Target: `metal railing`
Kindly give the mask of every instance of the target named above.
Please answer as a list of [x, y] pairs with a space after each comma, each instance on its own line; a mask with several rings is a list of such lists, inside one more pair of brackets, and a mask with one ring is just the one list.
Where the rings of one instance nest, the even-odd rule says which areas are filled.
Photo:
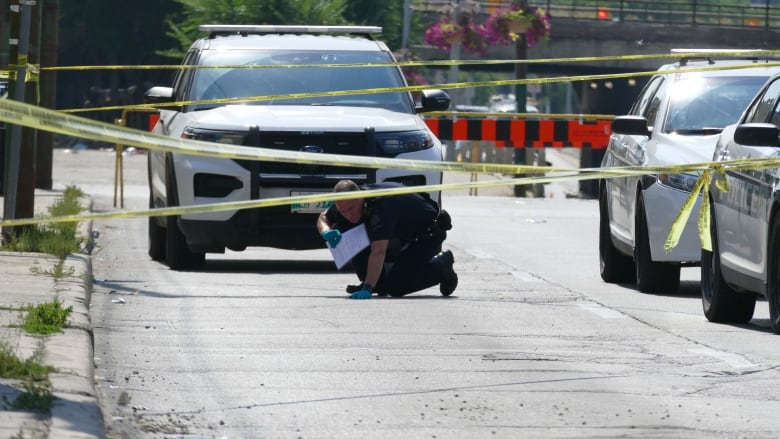
[[586, 20], [629, 22], [638, 22], [650, 24], [706, 26], [780, 30], [780, 6], [774, 4], [774, 0], [753, 1], [750, 6], [725, 5], [718, 3], [702, 1], [666, 1], [662, 0], [644, 1], [614, 0], [572, 0], [568, 1], [552, 0], [529, 1], [529, 4], [544, 7], [552, 18]]
[[[565, 19], [645, 23], [652, 24], [727, 27], [750, 29], [780, 29], [780, 0], [752, 0], [749, 5], [726, 5], [712, 1], [687, 0], [648, 0], [644, 1], [626, 0], [528, 0], [528, 4], [544, 7], [553, 19]], [[427, 0], [414, 8], [418, 11], [441, 13], [459, 4], [469, 3], [475, 5], [480, 14], [488, 14], [498, 9], [510, 7], [512, 0]]]

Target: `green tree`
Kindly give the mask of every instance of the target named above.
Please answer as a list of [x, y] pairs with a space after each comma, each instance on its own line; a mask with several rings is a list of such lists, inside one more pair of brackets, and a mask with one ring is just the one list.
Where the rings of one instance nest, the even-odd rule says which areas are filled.
[[[362, 25], [382, 26], [383, 30], [382, 37], [389, 47], [394, 50], [402, 48], [402, 38], [404, 11], [404, 0], [381, 2], [374, 0], [350, 0], [346, 6], [345, 17], [351, 23]], [[411, 15], [410, 26], [410, 45], [422, 41], [426, 26], [423, 22], [424, 14], [415, 14], [410, 11]], [[411, 10], [418, 9], [425, 0], [411, 0]]]
[[170, 71], [128, 69], [124, 70], [107, 70], [91, 69], [87, 66], [104, 65], [138, 65], [161, 64], [165, 61], [156, 54], [156, 50], [168, 47], [175, 43], [166, 38], [164, 24], [166, 17], [175, 17], [181, 6], [173, 1], [146, 1], [139, 4], [123, 4], [120, 8], [116, 3], [103, 0], [80, 0], [76, 1], [61, 1], [59, 10], [58, 55], [58, 66], [85, 66], [84, 70], [57, 73], [57, 108], [75, 108], [94, 103], [94, 89], [113, 90], [112, 102], [117, 103], [120, 97], [115, 93], [119, 89], [127, 89], [134, 86], [137, 100], [147, 85], [167, 81], [170, 76]]
[[347, 0], [176, 0], [182, 7], [182, 17], [180, 21], [169, 20], [167, 36], [179, 42], [179, 47], [158, 51], [163, 56], [181, 58], [193, 40], [201, 35], [197, 28], [202, 24], [275, 24], [340, 25], [347, 23], [344, 14]]

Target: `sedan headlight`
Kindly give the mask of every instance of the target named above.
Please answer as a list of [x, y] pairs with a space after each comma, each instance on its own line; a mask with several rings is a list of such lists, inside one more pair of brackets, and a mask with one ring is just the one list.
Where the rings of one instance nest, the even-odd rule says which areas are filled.
[[658, 174], [658, 182], [663, 185], [671, 188], [688, 192], [692, 191], [697, 181], [699, 176], [694, 174], [687, 174], [684, 173], [680, 174]]
[[204, 141], [226, 144], [237, 145], [241, 145], [247, 133], [245, 132], [226, 131], [210, 130], [191, 128], [188, 127], [183, 130], [181, 137], [185, 139]]
[[429, 132], [425, 130], [418, 131], [387, 133], [376, 133], [375, 138], [379, 149], [389, 156], [394, 156], [403, 153], [418, 151], [430, 148], [434, 145], [433, 138]]

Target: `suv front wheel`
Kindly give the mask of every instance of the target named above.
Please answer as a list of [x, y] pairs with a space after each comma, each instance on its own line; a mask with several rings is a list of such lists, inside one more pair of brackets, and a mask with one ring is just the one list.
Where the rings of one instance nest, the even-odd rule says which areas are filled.
[[[179, 215], [171, 215], [166, 217], [166, 247], [165, 256], [166, 262], [170, 269], [177, 270], [186, 270], [198, 268], [203, 265], [205, 258], [205, 253], [191, 251], [187, 245], [185, 236], [178, 227]], [[166, 163], [166, 195], [168, 207], [175, 207], [179, 205], [177, 188], [174, 169], [172, 164], [169, 159]]]
[[[155, 261], [164, 261], [166, 253], [166, 228], [159, 224], [160, 218], [152, 216], [148, 216], [148, 253], [151, 259]], [[149, 208], [152, 209], [156, 207], [154, 201], [151, 180], [151, 165], [149, 162], [148, 169], [150, 194], [149, 197]]]

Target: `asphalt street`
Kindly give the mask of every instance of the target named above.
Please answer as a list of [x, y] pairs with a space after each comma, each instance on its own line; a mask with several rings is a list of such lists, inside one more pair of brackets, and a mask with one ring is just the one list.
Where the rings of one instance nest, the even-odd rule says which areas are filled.
[[[10, 409], [10, 403], [24, 392], [20, 380], [0, 379], [0, 399], [5, 402], [6, 410], [0, 411], [0, 436], [30, 439], [88, 439], [105, 437], [104, 418], [95, 388], [93, 341], [89, 310], [93, 281], [91, 256], [85, 248], [82, 253], [69, 255], [65, 264], [66, 276], [56, 280], [45, 272], [58, 261], [54, 256], [37, 253], [0, 252], [0, 264], [3, 268], [4, 282], [0, 283], [0, 336], [11, 352], [21, 359], [40, 358], [42, 363], [57, 369], [50, 376], [52, 396], [56, 397], [50, 414]], [[61, 333], [42, 337], [28, 334], [18, 327], [22, 307], [50, 303], [56, 300], [73, 309], [66, 327]], [[36, 190], [34, 203], [37, 214], [45, 214], [49, 206], [62, 196], [61, 190], [67, 183], [55, 181], [55, 191]], [[98, 186], [103, 193], [111, 188], [109, 176], [121, 169], [116, 161], [114, 169], [106, 167], [94, 173], [94, 186], [88, 185], [83, 190], [91, 196]], [[494, 180], [508, 178], [501, 175], [460, 173], [446, 173], [444, 183]], [[452, 191], [477, 196], [513, 196], [512, 185], [481, 188], [470, 193], [468, 189]], [[545, 197], [565, 197], [577, 193], [576, 183], [554, 183], [546, 187]], [[572, 153], [548, 155], [554, 166], [576, 167], [576, 158]], [[99, 151], [57, 150], [54, 155], [103, 154], [109, 163], [114, 151]], [[82, 236], [92, 239], [92, 222], [82, 222], [79, 229]], [[115, 201], [122, 205], [122, 187], [113, 186]], [[86, 208], [91, 208], [91, 198], [83, 201]]]

